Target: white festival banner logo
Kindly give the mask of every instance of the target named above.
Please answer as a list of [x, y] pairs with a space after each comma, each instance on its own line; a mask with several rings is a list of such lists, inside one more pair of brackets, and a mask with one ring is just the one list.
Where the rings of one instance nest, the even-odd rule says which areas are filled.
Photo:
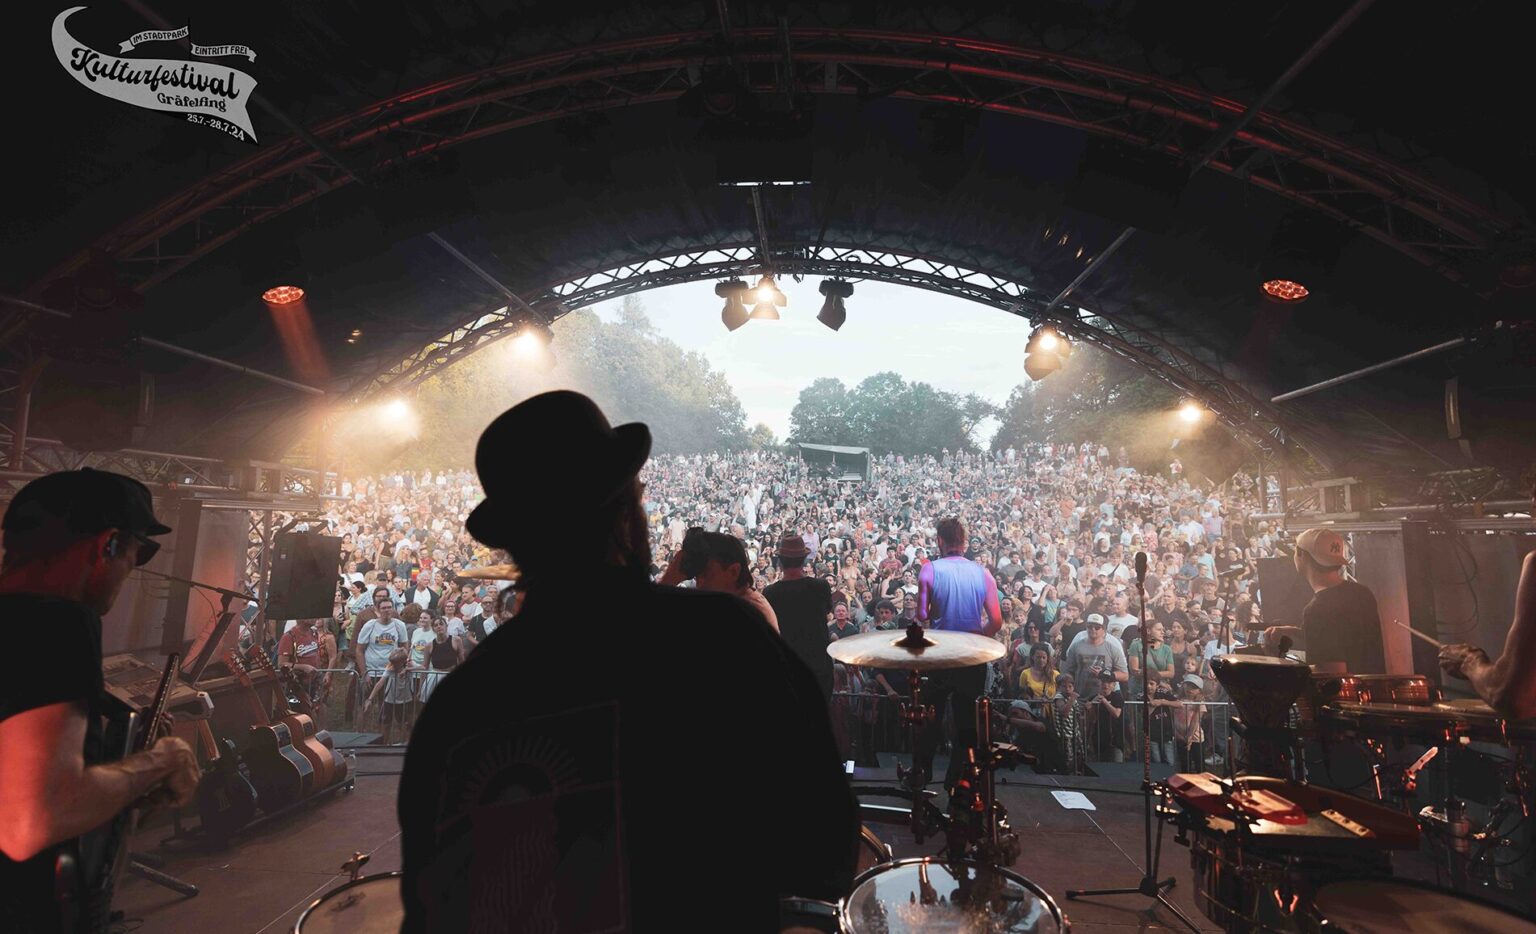
[[[220, 130], [242, 141], [257, 141], [246, 109], [257, 83], [253, 77], [238, 70], [207, 62], [155, 59], [127, 59], [93, 49], [69, 35], [65, 20], [86, 7], [67, 8], [53, 20], [52, 43], [61, 66], [84, 87], [114, 100], [147, 109], [182, 114], [190, 122]], [[131, 47], [138, 42], [184, 37], [185, 30], [138, 34], [122, 44]], [[200, 54], [239, 54], [254, 59], [254, 53], [243, 46], [192, 47]]]

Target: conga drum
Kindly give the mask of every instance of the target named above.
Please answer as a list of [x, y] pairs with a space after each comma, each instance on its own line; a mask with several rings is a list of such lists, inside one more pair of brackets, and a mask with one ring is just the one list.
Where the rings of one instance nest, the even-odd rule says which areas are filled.
[[1291, 708], [1299, 696], [1311, 687], [1311, 669], [1305, 664], [1287, 659], [1229, 654], [1216, 657], [1211, 663], [1214, 673], [1229, 695], [1240, 720], [1234, 720], [1234, 728], [1242, 733], [1245, 748], [1243, 772], [1287, 778], [1290, 772], [1286, 759], [1295, 737], [1290, 727]]

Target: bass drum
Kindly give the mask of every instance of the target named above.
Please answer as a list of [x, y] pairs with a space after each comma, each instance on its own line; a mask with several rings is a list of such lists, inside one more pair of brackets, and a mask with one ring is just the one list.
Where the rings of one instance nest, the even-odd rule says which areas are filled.
[[931, 858], [902, 859], [873, 868], [855, 880], [853, 892], [840, 905], [839, 918], [844, 934], [898, 934], [902, 932], [952, 931], [997, 934], [1056, 934], [1070, 929], [1063, 915], [1045, 891], [1012, 871], [968, 861], [943, 861]]
[[1435, 890], [1403, 880], [1348, 880], [1324, 884], [1316, 891], [1313, 903], [1313, 931], [1343, 934], [1442, 934], [1447, 931], [1462, 934], [1528, 934], [1536, 931], [1536, 923], [1503, 908], [1455, 894]]
[[403, 907], [400, 896], [400, 871], [363, 877], [343, 884], [310, 904], [300, 915], [293, 929], [295, 934], [397, 934], [403, 921]]

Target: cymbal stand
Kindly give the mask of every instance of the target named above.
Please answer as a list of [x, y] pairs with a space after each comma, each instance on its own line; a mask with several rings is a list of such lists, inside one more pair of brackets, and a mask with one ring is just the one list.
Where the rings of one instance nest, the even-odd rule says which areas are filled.
[[[1161, 851], [1162, 821], [1157, 821], [1157, 844], [1155, 852], [1153, 842], [1154, 798], [1157, 788], [1150, 778], [1151, 720], [1150, 679], [1146, 676], [1148, 672], [1148, 639], [1143, 635], [1141, 642], [1142, 703], [1143, 721], [1143, 755], [1144, 837], [1145, 853], [1144, 874], [1137, 887], [1094, 890], [1067, 890], [1065, 894], [1068, 900], [1107, 895], [1138, 894], [1151, 899], [1168, 910], [1187, 927], [1198, 934], [1200, 928], [1167, 897], [1166, 892], [1176, 884], [1176, 876], [1161, 880], [1157, 878]], [[1141, 633], [1147, 633], [1147, 609], [1143, 578], [1139, 575], [1137, 583], [1141, 604]]]
[[[915, 761], [911, 771], [905, 769], [897, 762], [898, 781], [911, 786], [911, 831], [917, 844], [921, 844], [932, 834], [946, 830], [944, 817], [928, 799], [926, 784], [929, 777], [916, 769]], [[910, 730], [910, 746], [915, 756], [925, 727], [937, 716], [934, 707], [923, 703], [922, 673], [915, 669], [909, 671], [909, 689], [912, 702], [900, 704], [899, 722]], [[913, 775], [919, 776], [914, 782], [907, 779]]]

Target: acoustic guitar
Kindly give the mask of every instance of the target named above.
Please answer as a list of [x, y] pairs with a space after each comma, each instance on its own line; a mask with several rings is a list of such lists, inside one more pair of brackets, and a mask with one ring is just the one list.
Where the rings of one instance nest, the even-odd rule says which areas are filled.
[[[346, 759], [335, 749], [335, 741], [327, 730], [316, 727], [313, 734], [316, 741], [328, 751], [332, 759], [334, 781], [344, 781], [349, 777], [350, 769]], [[294, 698], [298, 708], [297, 713], [305, 716], [312, 720], [316, 718], [316, 705], [301, 681], [288, 672], [287, 686], [291, 687]]]
[[[256, 789], [259, 805], [265, 811], [272, 812], [303, 799], [315, 791], [315, 770], [308, 758], [294, 748], [292, 734], [287, 724], [278, 722], [250, 726], [241, 754], [250, 773], [251, 782]], [[227, 665], [243, 681], [248, 681], [248, 669], [239, 652], [232, 649], [226, 657]]]
[[[289, 708], [285, 689], [274, 694], [271, 716], [274, 722], [280, 722], [287, 726], [292, 738], [293, 747], [308, 760], [315, 773], [314, 792], [328, 787], [338, 778], [333, 761], [334, 753], [317, 739], [314, 722], [311, 716], [294, 712]], [[294, 685], [297, 681], [290, 669], [275, 670], [265, 652], [257, 651], [252, 654], [257, 667], [273, 675], [286, 688]]]

